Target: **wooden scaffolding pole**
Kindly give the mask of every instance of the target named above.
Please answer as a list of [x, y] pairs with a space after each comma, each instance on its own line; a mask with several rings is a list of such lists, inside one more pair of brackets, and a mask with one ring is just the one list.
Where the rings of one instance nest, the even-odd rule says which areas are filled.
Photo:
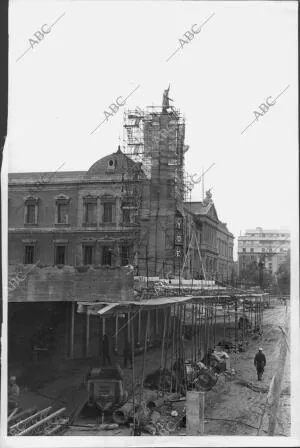
[[[143, 401], [144, 381], [145, 371], [145, 361], [147, 348], [148, 330], [149, 324], [148, 326], [150, 315], [148, 310], [147, 316], [147, 320], [145, 336], [144, 345], [143, 359], [142, 376], [142, 380], [140, 390], [140, 400], [139, 404], [141, 407], [141, 405]], [[139, 424], [140, 426], [140, 422], [139, 420]]]
[[[129, 335], [129, 340], [131, 344], [132, 356], [132, 398], [134, 414], [133, 421], [133, 430], [135, 434], [136, 419], [135, 418], [135, 368], [134, 349], [134, 332], [133, 319], [131, 322], [131, 326], [130, 325], [130, 313], [128, 313], [128, 317]], [[131, 330], [130, 332], [130, 326]]]
[[70, 358], [73, 359], [74, 357], [74, 334], [75, 316], [75, 307], [76, 303], [74, 302], [72, 302], [71, 317], [71, 327], [70, 348]]
[[89, 355], [89, 351], [90, 335], [90, 315], [87, 309], [86, 314], [86, 356], [88, 359]]
[[204, 279], [205, 281], [206, 279], [206, 273], [204, 267], [203, 261], [200, 250], [198, 240], [196, 235], [195, 234], [195, 238], [198, 252], [202, 268]]

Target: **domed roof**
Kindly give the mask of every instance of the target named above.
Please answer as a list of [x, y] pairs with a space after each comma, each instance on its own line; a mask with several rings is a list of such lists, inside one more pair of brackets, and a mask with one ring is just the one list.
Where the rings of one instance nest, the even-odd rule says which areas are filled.
[[91, 166], [87, 173], [91, 175], [95, 175], [116, 174], [120, 174], [125, 173], [129, 171], [136, 172], [140, 171], [141, 167], [140, 163], [135, 162], [122, 152], [119, 145], [117, 152], [111, 154], [100, 159]]

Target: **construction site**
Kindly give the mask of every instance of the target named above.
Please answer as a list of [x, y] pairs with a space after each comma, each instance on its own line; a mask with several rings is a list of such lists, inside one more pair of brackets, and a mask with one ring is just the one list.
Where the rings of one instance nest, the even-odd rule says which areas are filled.
[[[288, 339], [289, 297], [272, 296], [261, 288], [243, 289], [234, 281], [233, 236], [219, 219], [209, 189], [201, 202], [192, 202], [191, 195], [193, 186], [185, 171], [185, 155], [189, 148], [185, 143], [185, 121], [179, 109], [169, 105], [169, 89], [165, 89], [162, 106], [124, 111], [124, 142], [115, 153], [99, 160], [87, 172], [61, 173], [38, 193], [33, 178], [11, 177], [11, 191], [21, 187], [31, 191], [27, 199], [29, 206], [38, 207], [50, 187], [56, 190], [58, 204], [68, 205], [75, 179], [82, 191], [78, 196], [74, 216], [79, 216], [82, 207], [86, 215], [84, 224], [73, 221], [71, 208], [66, 222], [68, 227], [55, 228], [54, 255], [59, 254], [58, 261], [47, 260], [50, 250], [42, 250], [46, 245], [32, 226], [29, 239], [23, 240], [26, 230], [15, 221], [11, 227], [12, 246], [40, 243], [39, 259], [31, 257], [31, 272], [25, 275], [21, 256], [12, 248], [10, 260], [10, 280], [16, 282], [16, 271], [23, 273], [24, 279], [9, 292], [9, 375], [16, 376], [21, 396], [8, 413], [8, 436], [55, 435], [147, 436], [210, 435], [289, 435], [290, 427]], [[253, 361], [259, 347], [263, 347], [267, 360], [263, 382], [258, 382]], [[29, 330], [19, 338], [17, 334], [26, 310], [34, 326], [32, 315], [40, 316], [39, 328]], [[17, 344], [22, 354], [13, 357]]]

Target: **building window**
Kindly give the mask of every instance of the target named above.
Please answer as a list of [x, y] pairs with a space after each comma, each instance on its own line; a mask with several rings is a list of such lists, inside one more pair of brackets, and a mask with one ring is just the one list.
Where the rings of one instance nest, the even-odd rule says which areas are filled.
[[83, 246], [84, 256], [84, 265], [92, 265], [94, 260], [94, 256], [93, 258], [94, 252], [94, 247], [91, 245], [85, 245]]
[[112, 221], [112, 203], [104, 203], [103, 206], [104, 207], [103, 222], [107, 223], [111, 223]]
[[111, 158], [108, 162], [107, 166], [107, 170], [112, 171], [110, 170], [115, 170], [116, 166], [116, 160], [112, 159]]
[[27, 204], [27, 224], [34, 224], [35, 222], [35, 205], [33, 204]]
[[246, 248], [243, 248], [243, 252], [246, 252]]
[[254, 252], [254, 248], [250, 248], [250, 252]]
[[24, 220], [24, 224], [31, 225], [37, 225], [38, 217], [38, 203], [39, 199], [37, 197], [33, 196], [27, 196], [25, 199]]
[[26, 245], [25, 248], [25, 258], [24, 263], [27, 264], [34, 264], [34, 245]]
[[127, 245], [123, 245], [121, 249], [121, 260], [122, 266], [127, 266], [129, 263], [129, 246]]
[[57, 203], [57, 223], [60, 224], [67, 224], [68, 222], [68, 207], [67, 203]]
[[265, 248], [262, 248], [262, 252], [265, 252]]
[[55, 264], [60, 265], [64, 265], [66, 262], [66, 246], [58, 245], [56, 245], [55, 248]]
[[89, 202], [85, 203], [85, 223], [91, 225], [96, 225], [96, 202]]

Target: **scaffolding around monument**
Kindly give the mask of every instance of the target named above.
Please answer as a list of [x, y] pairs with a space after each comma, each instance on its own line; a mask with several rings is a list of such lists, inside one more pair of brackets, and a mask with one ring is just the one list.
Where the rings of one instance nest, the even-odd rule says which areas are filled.
[[[189, 200], [192, 183], [187, 181], [187, 177], [184, 168], [184, 155], [187, 149], [186, 145], [184, 145], [185, 129], [185, 120], [179, 109], [173, 107], [169, 107], [167, 112], [163, 107], [157, 106], [149, 106], [145, 109], [137, 108], [124, 111], [123, 130], [123, 152], [133, 160], [142, 164], [142, 168], [148, 179], [153, 178], [153, 172], [151, 169], [155, 158], [160, 164], [167, 156], [169, 169], [174, 172], [173, 176], [175, 185], [176, 195], [184, 198], [184, 200]], [[167, 127], [163, 126], [161, 116], [169, 116], [169, 121]]]

